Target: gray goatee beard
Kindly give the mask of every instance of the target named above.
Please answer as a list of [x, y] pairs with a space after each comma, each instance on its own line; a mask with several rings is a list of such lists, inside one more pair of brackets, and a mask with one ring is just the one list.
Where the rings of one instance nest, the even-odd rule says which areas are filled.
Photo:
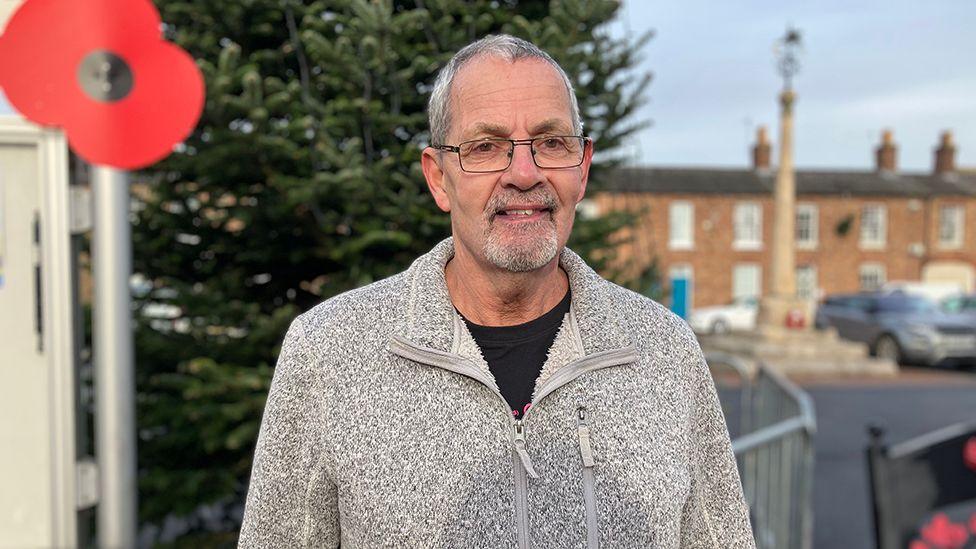
[[[558, 238], [554, 217], [559, 205], [553, 196], [546, 191], [535, 191], [526, 193], [498, 195], [490, 200], [485, 210], [486, 227], [485, 234], [484, 254], [487, 260], [496, 267], [515, 273], [529, 272], [541, 268], [553, 260], [559, 251]], [[504, 232], [493, 223], [498, 213], [517, 201], [539, 203], [549, 210], [547, 218], [530, 223], [523, 223], [507, 228]]]

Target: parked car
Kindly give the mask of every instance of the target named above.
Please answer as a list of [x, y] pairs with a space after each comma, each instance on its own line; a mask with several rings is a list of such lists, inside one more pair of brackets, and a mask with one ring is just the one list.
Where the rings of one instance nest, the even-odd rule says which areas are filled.
[[756, 325], [756, 319], [758, 311], [758, 298], [754, 296], [736, 298], [732, 303], [726, 305], [705, 307], [693, 309], [689, 317], [689, 323], [695, 332], [699, 333], [720, 334], [727, 333], [731, 331], [742, 331], [753, 330]]
[[890, 293], [867, 293], [829, 296], [818, 309], [815, 319], [815, 326], [822, 328], [832, 325], [842, 338], [866, 343], [872, 354], [902, 363], [918, 363], [931, 366], [949, 359], [971, 362], [976, 360], [976, 325], [969, 319], [941, 311], [933, 302], [921, 297], [898, 292]]
[[942, 299], [939, 303], [941, 309], [946, 312], [952, 314], [959, 314], [972, 315], [976, 318], [976, 294], [957, 294]]
[[907, 294], [920, 296], [937, 303], [946, 297], [962, 293], [963, 289], [960, 284], [953, 283], [931, 282], [911, 281], [898, 280], [886, 282], [881, 288], [881, 292], [895, 293], [900, 292]]

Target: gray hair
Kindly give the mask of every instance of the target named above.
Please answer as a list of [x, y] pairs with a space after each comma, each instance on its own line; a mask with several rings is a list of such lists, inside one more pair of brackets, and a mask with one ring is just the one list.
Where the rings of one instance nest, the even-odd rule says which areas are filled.
[[528, 41], [509, 35], [487, 35], [466, 46], [456, 53], [441, 70], [436, 78], [428, 104], [428, 116], [432, 144], [445, 144], [448, 128], [451, 122], [451, 87], [454, 79], [462, 67], [471, 60], [481, 56], [490, 56], [513, 62], [522, 59], [539, 59], [554, 67], [565, 83], [571, 106], [571, 117], [572, 127], [581, 135], [583, 127], [577, 99], [572, 83], [566, 73], [550, 55]]

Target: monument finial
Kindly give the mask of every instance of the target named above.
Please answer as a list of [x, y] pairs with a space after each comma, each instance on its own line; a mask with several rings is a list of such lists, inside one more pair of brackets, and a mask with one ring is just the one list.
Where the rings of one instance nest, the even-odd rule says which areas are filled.
[[791, 90], [792, 86], [792, 78], [798, 73], [800, 68], [799, 55], [802, 50], [802, 39], [800, 31], [794, 27], [788, 26], [785, 35], [777, 41], [774, 47], [774, 53], [777, 59], [777, 69], [784, 80], [784, 90]]

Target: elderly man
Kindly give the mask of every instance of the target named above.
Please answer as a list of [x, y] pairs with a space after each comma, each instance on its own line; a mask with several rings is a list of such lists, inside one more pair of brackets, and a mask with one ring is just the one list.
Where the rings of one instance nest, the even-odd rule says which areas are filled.
[[569, 78], [550, 56], [528, 42], [508, 36], [490, 36], [461, 49], [439, 74], [429, 104], [432, 145], [423, 152], [422, 168], [435, 202], [451, 216], [452, 235], [401, 274], [333, 298], [297, 318], [288, 331], [274, 377], [258, 442], [240, 542], [240, 547], [336, 547], [567, 548], [571, 547], [754, 548], [748, 515], [715, 388], [694, 337], [684, 323], [655, 302], [605, 281], [565, 246], [573, 225], [575, 206], [583, 198], [593, 151], [592, 141], [583, 136], [577, 103]]

